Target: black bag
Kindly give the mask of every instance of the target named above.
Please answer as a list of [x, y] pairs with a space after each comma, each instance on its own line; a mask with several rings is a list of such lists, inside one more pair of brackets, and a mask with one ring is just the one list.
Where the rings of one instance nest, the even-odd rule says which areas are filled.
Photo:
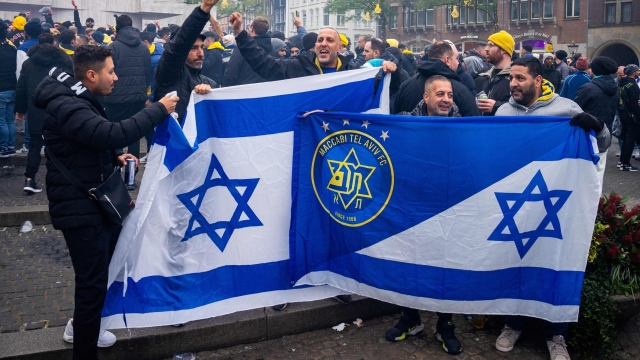
[[135, 207], [135, 203], [132, 200], [121, 176], [120, 166], [116, 167], [111, 175], [105, 181], [95, 188], [88, 189], [62, 164], [59, 161], [47, 147], [45, 147], [46, 152], [56, 167], [69, 182], [82, 192], [86, 193], [92, 199], [96, 201], [104, 216], [113, 224], [121, 225], [124, 220]]

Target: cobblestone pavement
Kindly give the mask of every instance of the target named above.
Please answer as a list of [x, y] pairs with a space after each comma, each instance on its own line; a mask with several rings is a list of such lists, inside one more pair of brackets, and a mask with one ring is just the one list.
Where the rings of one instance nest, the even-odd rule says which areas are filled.
[[[382, 317], [364, 322], [361, 328], [351, 325], [341, 332], [330, 329], [319, 330], [251, 344], [244, 344], [214, 351], [196, 353], [196, 359], [359, 359], [470, 359], [474, 360], [491, 359], [520, 359], [535, 360], [550, 359], [543, 333], [541, 321], [532, 321], [524, 330], [514, 349], [509, 353], [501, 353], [495, 349], [495, 343], [503, 324], [503, 317], [493, 317], [488, 321], [486, 330], [475, 330], [462, 315], [454, 315], [454, 322], [457, 327], [455, 332], [462, 345], [462, 353], [454, 357], [445, 353], [441, 347], [441, 343], [432, 336], [437, 318], [434, 313], [424, 312], [421, 317], [426, 330], [417, 336], [409, 337], [405, 341], [394, 343], [388, 341], [384, 338], [385, 332], [398, 321], [399, 315]], [[632, 355], [622, 350], [616, 353], [616, 359], [638, 359], [637, 342], [640, 338], [638, 331], [640, 316], [627, 322], [622, 327], [629, 326], [628, 333], [619, 336], [625, 339], [625, 345], [636, 352]]]
[[36, 178], [36, 182], [43, 190], [41, 193], [29, 195], [23, 191], [25, 176], [24, 178], [25, 166], [16, 166], [11, 170], [0, 169], [0, 207], [17, 207], [35, 205], [48, 205], [45, 182], [46, 170], [46, 166], [40, 166]]
[[[603, 194], [608, 194], [614, 191], [620, 195], [629, 197], [627, 204], [631, 206], [640, 204], [640, 172], [632, 172], [620, 171], [616, 166], [619, 159], [616, 155], [619, 151], [617, 139], [615, 139], [608, 152], [607, 160], [607, 164], [605, 172], [603, 187]], [[640, 167], [640, 161], [631, 158], [631, 164], [636, 167]]]

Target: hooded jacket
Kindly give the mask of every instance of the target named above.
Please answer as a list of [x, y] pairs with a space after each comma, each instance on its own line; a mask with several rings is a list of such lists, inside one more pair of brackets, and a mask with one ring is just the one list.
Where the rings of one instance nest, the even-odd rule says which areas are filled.
[[135, 30], [131, 27], [125, 27], [121, 29], [117, 29], [116, 39], [108, 47], [114, 51], [113, 58], [116, 73], [118, 79], [111, 95], [104, 97], [103, 102], [106, 107], [125, 106], [128, 104], [144, 104], [148, 98], [147, 90], [151, 77], [151, 60], [149, 48], [143, 43]]
[[498, 109], [505, 103], [508, 102], [511, 96], [510, 91], [510, 82], [509, 77], [511, 68], [509, 66], [501, 70], [495, 68], [495, 66], [486, 72], [479, 74], [475, 80], [477, 92], [484, 91], [488, 96], [488, 98], [496, 101], [493, 109], [491, 113], [483, 113], [483, 115], [494, 115]]
[[469, 89], [460, 82], [460, 78], [443, 62], [437, 59], [432, 59], [421, 62], [418, 68], [418, 75], [410, 78], [402, 83], [396, 95], [396, 99], [392, 113], [395, 114], [402, 112], [411, 112], [422, 99], [425, 83], [428, 78], [434, 75], [441, 75], [451, 80], [453, 91], [453, 98], [454, 102], [458, 107], [461, 116], [480, 116], [480, 112], [477, 107], [474, 97]]
[[222, 80], [224, 73], [224, 65], [222, 61], [222, 56], [224, 49], [220, 42], [213, 42], [204, 52], [205, 56], [201, 72], [203, 75], [213, 80], [218, 84], [222, 84]]
[[468, 88], [471, 92], [474, 97], [477, 95], [476, 88], [475, 82], [473, 78], [465, 69], [462, 65], [461, 63], [460, 63], [457, 70], [456, 69], [456, 74], [460, 78], [460, 82]]
[[613, 78], [609, 76], [600, 76], [595, 78], [590, 82], [580, 87], [576, 94], [574, 101], [586, 112], [599, 119], [605, 123], [611, 132], [613, 122], [617, 109], [620, 97], [618, 87]]
[[[295, 57], [287, 59], [276, 59], [268, 55], [266, 51], [258, 46], [254, 38], [248, 35], [247, 31], [242, 31], [236, 38], [237, 49], [234, 53], [239, 52], [241, 55], [256, 73], [267, 81], [273, 81], [322, 74], [323, 72], [318, 62], [314, 52], [305, 53]], [[354, 57], [338, 55], [339, 63], [336, 71], [343, 71], [356, 69], [355, 63], [351, 61]]]
[[625, 77], [618, 80], [619, 93], [620, 97], [618, 109], [621, 120], [624, 123], [632, 120], [631, 115], [635, 116], [635, 122], [640, 124], [640, 105], [637, 104], [640, 99], [640, 90], [634, 78]]
[[5, 39], [0, 42], [0, 59], [2, 59], [2, 66], [0, 66], [0, 92], [9, 91], [15, 91], [17, 79], [16, 76], [16, 68], [17, 48], [12, 43]]
[[568, 76], [563, 83], [561, 93], [560, 91], [560, 96], [571, 100], [574, 100], [577, 92], [582, 86], [590, 82], [591, 80], [590, 76], [585, 71], [576, 70], [574, 73]]
[[29, 57], [23, 64], [17, 86], [16, 95], [15, 111], [18, 113], [27, 113], [29, 120], [29, 133], [37, 135], [42, 133], [45, 116], [45, 111], [35, 107], [32, 97], [39, 83], [48, 76], [52, 68], [55, 67], [71, 74], [73, 73], [73, 68], [71, 59], [68, 55], [58, 48], [50, 44], [40, 44], [32, 47], [27, 54]]
[[[494, 116], [548, 116], [571, 117], [584, 112], [574, 101], [572, 101], [561, 97], [554, 93], [552, 86], [549, 81], [544, 80], [542, 86], [543, 94], [529, 107], [519, 104], [511, 97], [508, 103], [503, 104], [496, 112]], [[596, 136], [599, 152], [601, 153], [607, 150], [611, 143], [611, 135], [606, 125]]]
[[179, 122], [181, 123], [187, 108], [193, 88], [200, 84], [209, 84], [213, 89], [218, 85], [212, 80], [201, 74], [201, 70], [189, 67], [185, 62], [192, 47], [200, 35], [200, 33], [210, 18], [210, 14], [203, 11], [197, 6], [190, 15], [189, 15], [164, 51], [156, 69], [155, 78], [154, 102], [175, 90], [180, 99], [176, 107]]
[[543, 78], [548, 81], [551, 82], [555, 89], [562, 89], [562, 81], [560, 73], [556, 70], [554, 65], [553, 65], [548, 69], [543, 66]]
[[17, 16], [13, 21], [12, 26], [13, 30], [7, 34], [7, 39], [12, 42], [17, 49], [26, 39], [24, 28], [27, 22], [25, 18], [21, 16]]
[[415, 56], [411, 51], [407, 50], [403, 50], [402, 53], [402, 66], [405, 71], [410, 75], [408, 76], [414, 76], [416, 72], [417, 68], [416, 64], [416, 60]]
[[[265, 82], [265, 79], [254, 72], [250, 66], [243, 57], [240, 51], [233, 51], [227, 64], [224, 74], [223, 84], [225, 87], [232, 86]], [[271, 42], [271, 38], [267, 35], [258, 35], [253, 38], [256, 44], [268, 54], [274, 50]]]
[[[101, 105], [91, 92], [76, 79], [57, 69], [39, 84], [33, 96], [35, 107], [46, 111], [43, 132], [44, 144], [70, 172], [87, 188], [93, 188], [99, 185], [112, 174], [117, 160], [115, 150], [126, 146], [141, 138], [168, 117], [165, 106], [157, 103], [146, 108], [131, 118], [116, 123], [108, 121]], [[90, 199], [86, 193], [75, 188], [58, 170], [47, 154], [47, 169], [46, 182], [50, 216], [54, 228], [59, 229], [98, 225], [107, 223], [95, 201]]]

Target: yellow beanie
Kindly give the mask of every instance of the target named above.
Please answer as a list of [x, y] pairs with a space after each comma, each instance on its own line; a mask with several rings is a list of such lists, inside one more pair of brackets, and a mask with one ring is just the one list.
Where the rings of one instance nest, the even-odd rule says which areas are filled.
[[492, 42], [506, 52], [512, 57], [514, 49], [515, 45], [515, 42], [513, 38], [510, 34], [503, 30], [493, 34], [487, 40]]
[[347, 38], [344, 34], [340, 33], [339, 35], [340, 37], [340, 41], [343, 46], [347, 46], [349, 42]]
[[23, 31], [24, 29], [25, 24], [26, 26], [27, 21], [24, 17], [20, 16], [17, 16], [13, 21], [12, 25], [15, 31], [16, 30]]
[[388, 44], [392, 47], [393, 47], [397, 48], [399, 45], [399, 41], [395, 39], [388, 39], [386, 40]]

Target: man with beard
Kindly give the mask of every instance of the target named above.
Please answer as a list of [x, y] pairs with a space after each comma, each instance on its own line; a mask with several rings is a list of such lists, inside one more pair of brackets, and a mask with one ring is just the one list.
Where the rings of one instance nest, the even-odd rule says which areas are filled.
[[[352, 70], [358, 68], [352, 60], [352, 56], [345, 57], [338, 54], [340, 46], [340, 35], [334, 28], [323, 28], [318, 35], [315, 45], [315, 51], [300, 55], [294, 58], [277, 60], [270, 56], [261, 48], [257, 46], [256, 42], [247, 32], [242, 29], [242, 15], [233, 12], [228, 21], [233, 28], [236, 38], [237, 49], [255, 72], [267, 81], [281, 80], [306, 76], [333, 73], [339, 71]], [[393, 62], [385, 61], [382, 66], [383, 71], [389, 73], [395, 72], [397, 67]]]
[[485, 115], [494, 115], [498, 108], [504, 103], [508, 102], [510, 97], [509, 86], [509, 76], [511, 60], [515, 46], [515, 42], [512, 36], [503, 30], [490, 36], [485, 49], [486, 59], [493, 67], [488, 71], [479, 75], [475, 80], [476, 84], [476, 89], [478, 92], [483, 91], [488, 95], [488, 99], [478, 99], [478, 109]]
[[63, 340], [73, 344], [73, 360], [97, 359], [97, 347], [109, 347], [115, 343], [117, 337], [108, 331], [100, 330], [101, 314], [107, 291], [108, 267], [122, 227], [108, 222], [96, 202], [75, 187], [51, 160], [53, 155], [86, 188], [96, 188], [113, 174], [116, 165], [125, 165], [127, 159], [138, 160], [130, 154], [119, 154], [117, 150], [138, 139], [165, 120], [175, 107], [178, 98], [164, 98], [128, 119], [115, 123], [108, 121], [105, 112], [96, 97], [110, 95], [118, 78], [115, 73], [111, 49], [93, 46], [83, 46], [76, 51], [73, 58], [74, 77], [60, 69], [54, 69], [38, 86], [33, 96], [37, 109], [46, 110], [43, 129], [44, 140], [47, 151], [47, 170], [46, 181], [49, 210], [53, 227], [63, 233], [75, 272], [75, 301], [74, 318], [69, 320], [64, 331]]
[[618, 109], [619, 97], [618, 87], [611, 75], [615, 74], [617, 69], [617, 65], [615, 61], [608, 57], [604, 56], [600, 56], [593, 59], [591, 66], [591, 81], [578, 89], [574, 101], [586, 112], [594, 116], [604, 122], [611, 132], [614, 118]]
[[[588, 132], [593, 130], [596, 134], [598, 148], [601, 155], [601, 161], [597, 166], [601, 177], [604, 172], [604, 163], [606, 159], [606, 152], [611, 142], [611, 136], [608, 129], [602, 121], [582, 111], [580, 107], [572, 101], [561, 97], [554, 93], [549, 84], [542, 76], [542, 67], [538, 59], [530, 57], [516, 59], [511, 65], [510, 80], [510, 87], [512, 95], [508, 102], [498, 109], [495, 116], [553, 116], [572, 117], [570, 126], [578, 126]], [[553, 323], [544, 321], [544, 331], [551, 360], [564, 360], [569, 359], [565, 341], [568, 329], [568, 323]], [[505, 326], [495, 344], [496, 349], [503, 352], [510, 352], [521, 335], [525, 318], [521, 316], [507, 316]]]
[[[426, 80], [424, 89], [423, 98], [411, 112], [402, 112], [398, 115], [459, 117], [457, 108], [453, 101], [454, 92], [453, 91], [452, 82], [446, 77], [439, 75], [433, 75]], [[421, 321], [420, 315], [417, 309], [401, 307], [401, 318], [397, 324], [386, 332], [385, 336], [387, 340], [395, 342], [405, 340], [407, 336], [415, 336], [424, 330], [424, 326]], [[443, 350], [450, 354], [457, 354], [461, 352], [461, 345], [454, 332], [455, 326], [452, 321], [452, 314], [448, 313], [437, 313], [439, 319], [436, 325], [435, 338], [442, 343]]]
[[[247, 62], [239, 51], [234, 51], [231, 55], [225, 70], [223, 81], [224, 87], [233, 86], [265, 82], [265, 79], [252, 70], [251, 66]], [[252, 22], [248, 30], [249, 35], [253, 38], [256, 44], [269, 55], [273, 50], [271, 38], [267, 33], [269, 30], [269, 21], [266, 17], [257, 16]]]

